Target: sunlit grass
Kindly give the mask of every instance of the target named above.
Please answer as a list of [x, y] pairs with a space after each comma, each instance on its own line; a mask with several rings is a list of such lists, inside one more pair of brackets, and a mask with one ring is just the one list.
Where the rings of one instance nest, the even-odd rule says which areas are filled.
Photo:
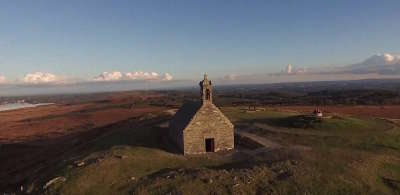
[[[254, 133], [281, 144], [284, 149], [265, 155], [259, 155], [254, 157], [242, 157], [245, 161], [236, 161], [232, 158], [202, 156], [198, 157], [189, 157], [169, 152], [163, 148], [161, 132], [167, 130], [151, 126], [120, 131], [98, 139], [92, 143], [88, 155], [84, 156], [81, 160], [97, 159], [94, 163], [88, 164], [82, 167], [73, 167], [65, 168], [64, 173], [67, 179], [66, 183], [51, 191], [63, 194], [129, 194], [133, 192], [156, 194], [163, 194], [171, 192], [187, 194], [201, 194], [200, 192], [213, 192], [226, 193], [239, 192], [248, 194], [255, 193], [261, 189], [273, 190], [277, 194], [299, 193], [308, 194], [387, 194], [396, 193], [396, 182], [400, 180], [399, 154], [400, 132], [397, 126], [381, 119], [346, 116], [327, 118], [306, 128], [299, 128], [289, 124], [299, 113], [271, 110], [248, 112], [243, 109], [229, 107], [220, 109], [240, 128], [249, 129]], [[264, 170], [268, 177], [255, 179], [256, 183], [241, 187], [234, 187], [235, 183], [234, 177], [246, 172], [254, 174], [251, 169], [255, 166], [267, 167]], [[279, 159], [297, 160], [301, 164], [292, 170], [292, 176], [286, 180], [277, 180], [275, 174], [279, 174], [281, 169], [285, 170], [284, 166], [279, 165], [277, 170], [272, 171], [273, 167], [269, 162], [274, 161], [279, 163]], [[154, 180], [160, 172], [179, 169], [196, 169], [199, 173], [179, 176], [171, 179]], [[235, 163], [248, 168], [237, 168], [239, 172], [233, 171], [220, 176], [218, 170], [234, 166]], [[215, 176], [219, 180], [212, 183], [196, 178], [196, 174]], [[292, 146], [308, 146], [310, 150], [296, 149]], [[273, 160], [272, 156], [280, 157]]]

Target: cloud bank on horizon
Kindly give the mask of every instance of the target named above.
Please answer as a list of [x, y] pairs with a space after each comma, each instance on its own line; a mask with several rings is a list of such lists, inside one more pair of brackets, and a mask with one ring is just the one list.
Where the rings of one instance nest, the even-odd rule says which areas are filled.
[[372, 56], [364, 61], [360, 63], [354, 64], [347, 67], [347, 71], [350, 71], [351, 73], [358, 74], [363, 74], [374, 73], [384, 75], [399, 75], [400, 73], [400, 55], [386, 53], [384, 54], [377, 54]]
[[[232, 83], [243, 82], [247, 83], [254, 82], [286, 82], [297, 81], [322, 80], [326, 79], [330, 80], [339, 79], [337, 80], [353, 79], [378, 78], [396, 77], [400, 77], [400, 55], [387, 53], [382, 54], [376, 54], [366, 59], [362, 62], [339, 67], [331, 67], [325, 69], [319, 68], [312, 69], [298, 68], [290, 64], [288, 64], [282, 72], [275, 73], [253, 74], [249, 75], [237, 74], [229, 74], [217, 79], [226, 83]], [[30, 85], [51, 84], [67, 84], [93, 82], [104, 82], [127, 81], [131, 82], [140, 81], [169, 81], [173, 80], [173, 76], [168, 73], [161, 74], [153, 71], [149, 72], [140, 71], [128, 72], [113, 71], [111, 72], [104, 72], [92, 78], [86, 78], [77, 79], [71, 78], [61, 75], [57, 75], [47, 72], [40, 72], [28, 73], [21, 79], [14, 81], [7, 80], [6, 77], [0, 74], [0, 84], [26, 84]], [[328, 75], [335, 75], [335, 77], [329, 78]]]
[[40, 72], [35, 72], [26, 74], [23, 78], [12, 81], [8, 81], [5, 76], [0, 75], [0, 84], [7, 85], [7, 84], [16, 85], [40, 85], [49, 84], [53, 85], [64, 84], [87, 83], [94, 82], [102, 82], [125, 81], [169, 81], [173, 80], [173, 76], [168, 73], [160, 74], [156, 72], [145, 72], [141, 71], [122, 73], [119, 71], [108, 72], [104, 72], [99, 75], [92, 78], [86, 79], [69, 78], [64, 76], [62, 76], [47, 72], [42, 72], [38, 71]]
[[145, 80], [156, 80], [169, 81], [173, 79], [173, 78], [169, 73], [165, 73], [161, 76], [159, 73], [153, 72], [144, 72], [140, 71], [134, 72], [122, 73], [118, 71], [113, 71], [115, 72], [104, 72], [93, 79], [95, 81], [126, 81]]
[[[21, 94], [21, 93], [32, 94], [36, 93], [40, 94], [48, 92], [55, 93], [111, 91], [119, 90], [148, 89], [175, 87], [191, 86], [196, 84], [197, 80], [175, 80], [172, 75], [168, 73], [161, 74], [153, 71], [147, 72], [140, 71], [128, 72], [113, 71], [111, 72], [103, 72], [91, 78], [72, 78], [47, 72], [40, 72], [28, 73], [22, 78], [12, 81], [8, 80], [5, 76], [0, 75], [0, 86], [15, 86], [13, 87], [1, 87], [4, 89], [0, 95]], [[212, 78], [218, 85], [231, 84], [271, 83], [290, 82], [324, 81], [345, 80], [400, 78], [400, 55], [387, 53], [383, 54], [376, 54], [358, 63], [342, 66], [309, 69], [296, 67], [290, 64], [285, 67], [281, 72], [273, 73], [241, 74], [229, 74], [222, 77], [216, 77]]]
[[49, 73], [40, 72], [36, 72], [34, 73], [30, 73], [26, 74], [24, 78], [23, 77], [23, 82], [27, 84], [38, 84], [51, 83], [55, 83], [60, 81], [61, 79], [57, 76], [53, 74]]
[[312, 70], [307, 70], [304, 68], [296, 68], [289, 64], [283, 73], [288, 74], [367, 74], [390, 75], [400, 75], [400, 55], [393, 54], [387, 53], [382, 54], [376, 54], [359, 63], [352, 64], [340, 67], [332, 67], [328, 70], [322, 70], [318, 69]]
[[94, 77], [85, 79], [79, 78], [73, 78], [54, 74], [47, 72], [41, 72], [27, 73], [24, 77], [11, 81], [7, 80], [5, 76], [0, 76], [0, 96], [38, 95], [43, 94], [57, 94], [80, 93], [105, 92], [132, 90], [157, 89], [161, 87], [172, 87], [176, 86], [176, 82], [174, 82], [172, 75], [168, 73], [160, 74], [156, 72], [146, 72], [140, 71], [123, 73], [119, 71], [112, 72], [104, 72]]
[[342, 80], [372, 79], [400, 78], [400, 55], [387, 53], [382, 54], [376, 54], [359, 63], [342, 66], [308, 69], [303, 67], [299, 68], [289, 64], [279, 73], [259, 74], [242, 75], [234, 74], [225, 75], [221, 80], [221, 82], [228, 83], [242, 83], [283, 82], [319, 81]]

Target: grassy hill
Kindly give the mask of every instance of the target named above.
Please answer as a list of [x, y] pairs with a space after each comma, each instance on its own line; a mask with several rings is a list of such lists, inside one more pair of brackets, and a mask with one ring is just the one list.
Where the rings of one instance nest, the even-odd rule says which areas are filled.
[[164, 139], [169, 116], [163, 114], [149, 115], [140, 119], [130, 120], [115, 126], [115, 130], [88, 143], [81, 149], [81, 155], [71, 157], [60, 163], [59, 172], [47, 178], [64, 177], [65, 181], [57, 182], [42, 191], [47, 194], [192, 194], [400, 194], [400, 129], [398, 125], [387, 120], [371, 118], [360, 118], [353, 116], [338, 116], [325, 119], [306, 127], [292, 126], [302, 116], [297, 113], [272, 110], [250, 112], [234, 107], [225, 107], [221, 110], [234, 122], [237, 130], [251, 133], [269, 140], [281, 147], [273, 149], [261, 148], [256, 149], [237, 144], [237, 150], [233, 152], [195, 156], [182, 156], [174, 150], [174, 146]]

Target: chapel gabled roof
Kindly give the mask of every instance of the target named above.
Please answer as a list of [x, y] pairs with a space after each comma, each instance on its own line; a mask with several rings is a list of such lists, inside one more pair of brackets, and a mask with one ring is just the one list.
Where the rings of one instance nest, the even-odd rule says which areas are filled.
[[171, 125], [175, 126], [173, 127], [180, 130], [181, 130], [185, 129], [199, 109], [201, 108], [202, 104], [200, 101], [188, 101], [183, 104], [183, 105], [178, 111], [175, 115], [171, 121]]

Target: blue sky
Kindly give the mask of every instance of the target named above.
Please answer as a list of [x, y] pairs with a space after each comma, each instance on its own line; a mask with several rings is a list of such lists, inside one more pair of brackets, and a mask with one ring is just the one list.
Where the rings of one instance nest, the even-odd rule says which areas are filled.
[[58, 1], [54, 0], [20, 1], [0, 0], [0, 74], [11, 80], [24, 77], [25, 74], [40, 71], [70, 77], [91, 78], [105, 71], [133, 72], [138, 70], [172, 74], [177, 79], [197, 78], [206, 72], [215, 77], [222, 77], [227, 74], [249, 74], [278, 72], [290, 63], [297, 67], [322, 67], [357, 63], [376, 53], [400, 53], [400, 0], [372, 1], [368, 0], [302, 1], [243, 1], [235, 0], [169, 1], [165, 0], [155, 1], [118, 1], [86, 0]]

